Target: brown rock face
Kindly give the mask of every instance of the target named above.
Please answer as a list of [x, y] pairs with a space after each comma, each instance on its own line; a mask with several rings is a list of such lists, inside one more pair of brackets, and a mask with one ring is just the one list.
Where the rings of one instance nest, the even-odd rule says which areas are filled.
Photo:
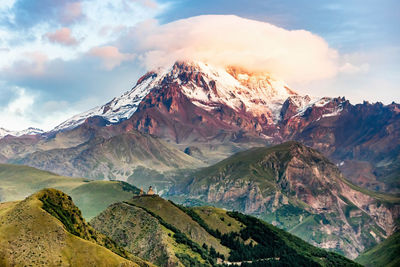
[[[321, 247], [344, 252], [347, 256], [354, 258], [363, 250], [391, 235], [396, 228], [396, 220], [399, 216], [400, 207], [398, 198], [387, 198], [383, 195], [375, 195], [369, 191], [364, 192], [344, 179], [338, 168], [315, 150], [295, 142], [289, 142], [270, 148], [259, 148], [239, 153], [215, 165], [193, 174], [185, 186], [177, 186], [170, 193], [187, 196], [259, 216], [264, 219], [296, 234], [308, 241]], [[314, 231], [313, 237], [308, 235]]]
[[[400, 105], [396, 104], [385, 106], [379, 103], [373, 105], [366, 102], [353, 106], [349, 102], [339, 98], [322, 108], [316, 107], [308, 108], [303, 115], [290, 118], [281, 130], [284, 139], [293, 139], [298, 140], [318, 150], [338, 164], [349, 179], [359, 185], [363, 185], [369, 189], [393, 192], [399, 192], [399, 183], [398, 176], [400, 165], [399, 157], [400, 151], [400, 116], [397, 110]], [[339, 116], [324, 116], [325, 109], [329, 109], [330, 112], [341, 109]]]
[[138, 130], [155, 135], [164, 139], [171, 140], [177, 143], [189, 143], [193, 141], [204, 141], [217, 138], [223, 133], [231, 136], [231, 138], [238, 133], [243, 132], [247, 132], [254, 136], [258, 136], [261, 130], [268, 125], [268, 121], [265, 116], [255, 117], [244, 110], [238, 112], [227, 106], [216, 102], [213, 110], [206, 110], [194, 104], [182, 91], [181, 86], [190, 82], [202, 87], [206, 91], [213, 90], [215, 84], [206, 84], [201, 73], [194, 73], [188, 66], [189, 70], [178, 73], [181, 83], [179, 83], [172, 77], [166, 77], [162, 82], [159, 88], [154, 88], [141, 102], [137, 111], [129, 120], [121, 123], [121, 127], [129, 127], [129, 125]]

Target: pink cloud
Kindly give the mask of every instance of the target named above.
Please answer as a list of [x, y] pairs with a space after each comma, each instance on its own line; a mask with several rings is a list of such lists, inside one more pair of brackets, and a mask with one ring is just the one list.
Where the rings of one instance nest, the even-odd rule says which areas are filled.
[[66, 3], [61, 13], [61, 22], [68, 24], [72, 23], [84, 17], [82, 10], [82, 6], [80, 2], [68, 2], [70, 3]]
[[125, 54], [120, 52], [117, 47], [111, 46], [105, 46], [101, 47], [96, 47], [91, 49], [88, 53], [90, 55], [101, 59], [102, 61], [102, 66], [104, 69], [111, 70], [116, 67], [118, 66], [124, 61], [130, 60], [134, 58], [134, 54]]
[[68, 46], [78, 45], [78, 41], [71, 35], [71, 30], [68, 28], [64, 27], [64, 28], [59, 29], [54, 32], [49, 33], [45, 34], [45, 35], [50, 42], [56, 43]]
[[28, 52], [23, 54], [23, 59], [15, 62], [11, 65], [5, 68], [1, 69], [2, 72], [6, 74], [7, 77], [12, 77], [16, 78], [21, 77], [30, 77], [35, 78], [44, 76], [46, 73], [46, 68], [48, 64], [49, 60], [47, 55], [39, 51], [34, 51], [32, 52]]

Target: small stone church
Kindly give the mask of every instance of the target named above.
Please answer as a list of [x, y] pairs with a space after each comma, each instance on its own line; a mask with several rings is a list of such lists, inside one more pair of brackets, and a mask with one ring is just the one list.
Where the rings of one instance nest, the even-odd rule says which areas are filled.
[[147, 195], [156, 195], [154, 191], [153, 190], [152, 186], [149, 186], [149, 188], [146, 194], [145, 195], [142, 187], [140, 190], [139, 196], [140, 194], [140, 196]]

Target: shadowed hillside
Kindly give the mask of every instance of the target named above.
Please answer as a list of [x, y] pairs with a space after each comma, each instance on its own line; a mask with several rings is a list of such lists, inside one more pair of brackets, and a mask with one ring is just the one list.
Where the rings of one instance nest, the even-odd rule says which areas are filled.
[[374, 247], [366, 251], [359, 256], [356, 261], [365, 266], [370, 267], [391, 267], [400, 266], [400, 232], [396, 232], [396, 233], [389, 237], [388, 239]]

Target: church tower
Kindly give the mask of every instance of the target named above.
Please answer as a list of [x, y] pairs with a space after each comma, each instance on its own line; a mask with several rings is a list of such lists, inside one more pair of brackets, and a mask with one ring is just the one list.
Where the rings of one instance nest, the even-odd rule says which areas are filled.
[[152, 188], [152, 186], [149, 186], [149, 190], [147, 191], [147, 195], [154, 195], [155, 194]]

